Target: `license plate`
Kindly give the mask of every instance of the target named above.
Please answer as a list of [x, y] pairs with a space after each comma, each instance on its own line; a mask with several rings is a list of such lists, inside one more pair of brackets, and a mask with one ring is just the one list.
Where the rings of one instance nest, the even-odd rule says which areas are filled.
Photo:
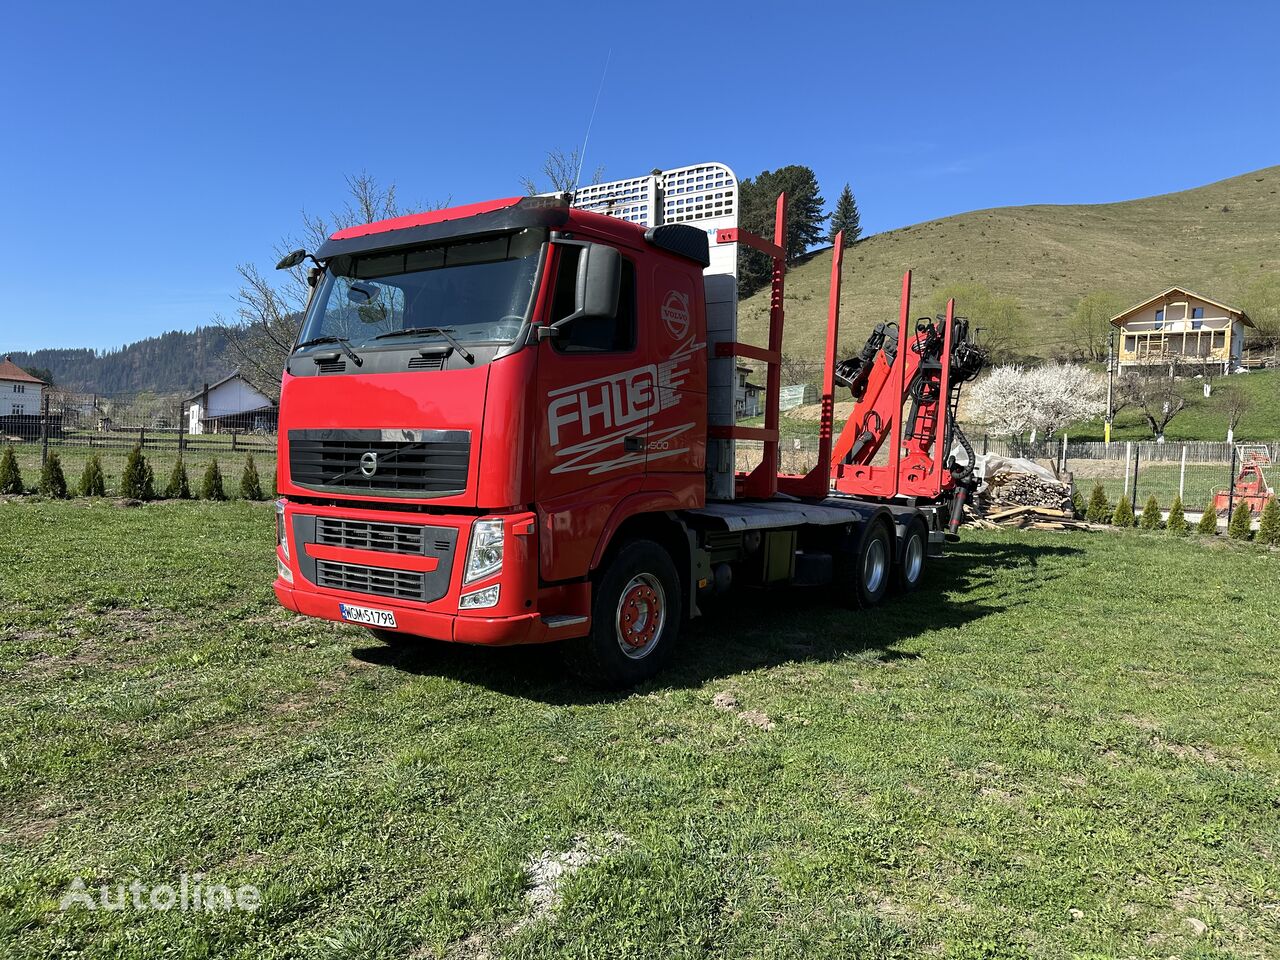
[[341, 603], [339, 605], [341, 614], [344, 620], [368, 626], [396, 628], [397, 624], [394, 612], [349, 604]]

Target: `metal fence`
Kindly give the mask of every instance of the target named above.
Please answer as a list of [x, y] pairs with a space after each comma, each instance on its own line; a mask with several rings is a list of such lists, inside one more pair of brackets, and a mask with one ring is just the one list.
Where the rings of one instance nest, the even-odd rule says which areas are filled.
[[246, 457], [252, 457], [266, 491], [274, 488], [277, 442], [276, 432], [262, 427], [223, 429], [221, 423], [196, 423], [198, 432], [192, 433], [188, 406], [183, 400], [146, 394], [111, 395], [75, 394], [58, 391], [45, 396], [39, 412], [0, 418], [0, 442], [13, 446], [26, 486], [34, 487], [48, 453], [57, 452], [67, 482], [74, 491], [89, 456], [97, 454], [102, 465], [108, 494], [118, 493], [125, 464], [132, 449], [140, 445], [154, 473], [158, 489], [163, 490], [178, 458], [183, 459], [193, 490], [211, 461], [218, 461], [228, 493], [235, 491]]
[[[1161, 443], [1153, 442], [1074, 443], [1057, 440], [1035, 443], [1013, 442], [978, 436], [970, 439], [976, 453], [1030, 459], [1053, 470], [1063, 481], [1072, 481], [1087, 499], [1096, 483], [1101, 485], [1112, 507], [1124, 496], [1141, 511], [1149, 496], [1154, 496], [1163, 512], [1168, 510], [1176, 496], [1182, 496], [1184, 509], [1193, 521], [1213, 505], [1216, 494], [1229, 492], [1239, 471], [1234, 445], [1214, 442]], [[779, 443], [780, 472], [803, 475], [818, 462], [818, 438], [782, 438]], [[737, 471], [748, 472], [760, 462], [763, 447], [759, 442], [739, 441], [735, 447]], [[1250, 446], [1266, 447], [1271, 463], [1280, 463], [1280, 441]], [[886, 460], [888, 451], [882, 451], [880, 460]]]

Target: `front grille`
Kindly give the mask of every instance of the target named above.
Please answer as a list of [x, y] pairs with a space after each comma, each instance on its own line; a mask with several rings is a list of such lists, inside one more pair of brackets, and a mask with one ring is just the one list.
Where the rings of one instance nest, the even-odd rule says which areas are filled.
[[425, 579], [423, 572], [395, 570], [323, 560], [316, 560], [317, 584], [322, 587], [345, 591], [410, 600], [423, 600]]
[[[349, 548], [407, 554], [421, 554], [423, 550], [423, 535], [426, 527], [405, 524], [370, 522], [324, 517], [318, 517], [316, 523], [316, 542], [320, 544]], [[442, 548], [449, 548], [446, 542]]]
[[470, 432], [465, 430], [299, 430], [289, 432], [289, 456], [290, 476], [294, 483], [309, 489], [372, 493], [406, 497], [434, 497], [461, 493], [466, 489], [470, 452]]

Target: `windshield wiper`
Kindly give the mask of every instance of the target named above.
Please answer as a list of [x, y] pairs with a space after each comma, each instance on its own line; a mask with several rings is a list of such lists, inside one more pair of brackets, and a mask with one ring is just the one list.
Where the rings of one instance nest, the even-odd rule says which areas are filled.
[[363, 360], [351, 347], [348, 338], [329, 335], [325, 335], [300, 342], [295, 349], [299, 349], [311, 346], [334, 343], [358, 366], [363, 366]]
[[444, 339], [469, 363], [475, 363], [474, 355], [451, 335], [454, 328], [447, 328], [432, 326], [419, 326], [406, 328], [381, 334], [373, 339], [378, 340], [398, 337], [424, 335], [438, 335]]

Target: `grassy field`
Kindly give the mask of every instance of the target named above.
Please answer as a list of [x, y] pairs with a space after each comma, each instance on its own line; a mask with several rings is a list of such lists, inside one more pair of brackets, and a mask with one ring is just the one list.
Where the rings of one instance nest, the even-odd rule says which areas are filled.
[[[1186, 440], [1225, 441], [1228, 421], [1226, 406], [1228, 391], [1235, 390], [1248, 397], [1249, 406], [1235, 431], [1236, 441], [1272, 441], [1280, 437], [1280, 370], [1266, 370], [1214, 380], [1212, 396], [1204, 398], [1202, 381], [1191, 379], [1181, 382], [1181, 389], [1189, 403], [1171, 422], [1166, 431], [1166, 439], [1171, 441]], [[1116, 416], [1112, 437], [1118, 440], [1153, 440], [1151, 429], [1139, 411], [1127, 407]], [[1105, 437], [1101, 420], [1090, 423], [1076, 425], [1067, 431], [1072, 440], [1100, 440]]]
[[[1231, 304], [1257, 276], [1280, 269], [1280, 247], [1274, 240], [1280, 225], [1280, 167], [1271, 167], [1187, 191], [1113, 204], [1006, 207], [969, 212], [871, 236], [846, 251], [842, 301], [842, 343], [848, 356], [875, 322], [896, 320], [902, 273], [913, 269], [913, 317], [920, 315], [930, 296], [955, 283], [978, 282], [995, 293], [1018, 298], [1025, 324], [1013, 347], [1030, 355], [1049, 356], [1071, 343], [1065, 324], [1084, 294], [1108, 289], [1132, 304], [1177, 283]], [[799, 359], [819, 359], [824, 348], [831, 253], [826, 250], [788, 271], [785, 352]], [[764, 344], [768, 318], [768, 290], [744, 301], [739, 312], [743, 340]]]
[[[745, 596], [691, 629], [684, 649], [660, 681], [626, 695], [598, 695], [565, 683], [550, 651], [385, 647], [357, 629], [296, 618], [274, 604], [270, 505], [158, 504], [135, 509], [83, 502], [0, 504], [0, 944], [5, 957], [890, 957], [1265, 957], [1280, 953], [1280, 690], [1279, 553], [1149, 535], [971, 534], [931, 571], [923, 592], [859, 615], [792, 593]], [[55, 908], [69, 884], [173, 883], [183, 871], [262, 890], [260, 910], [207, 914]]]

